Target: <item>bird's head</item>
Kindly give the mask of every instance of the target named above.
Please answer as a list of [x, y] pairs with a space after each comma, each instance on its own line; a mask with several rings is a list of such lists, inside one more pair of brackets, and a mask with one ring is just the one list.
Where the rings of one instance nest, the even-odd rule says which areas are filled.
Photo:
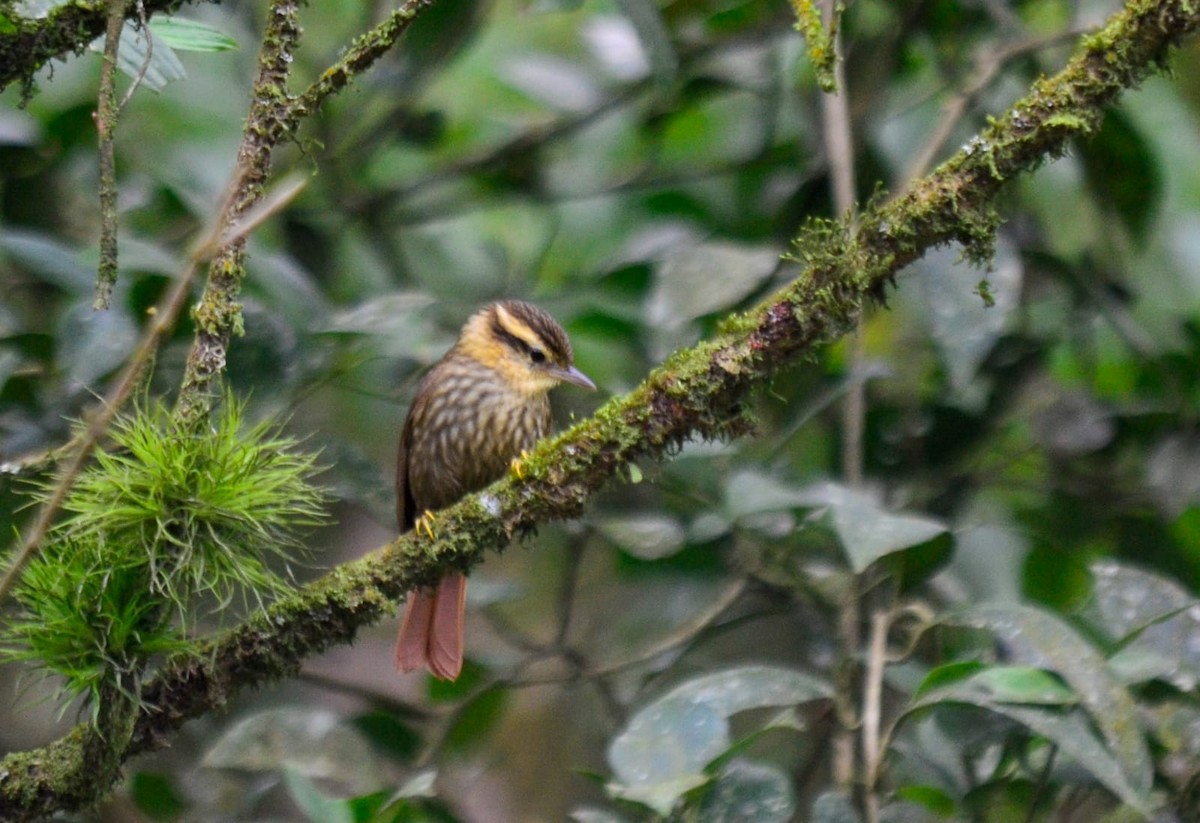
[[573, 365], [572, 347], [565, 331], [548, 313], [528, 303], [509, 300], [487, 305], [468, 320], [464, 327], [457, 346], [461, 352], [499, 373], [513, 390], [526, 395], [544, 394], [558, 384], [565, 382], [595, 390], [595, 384]]

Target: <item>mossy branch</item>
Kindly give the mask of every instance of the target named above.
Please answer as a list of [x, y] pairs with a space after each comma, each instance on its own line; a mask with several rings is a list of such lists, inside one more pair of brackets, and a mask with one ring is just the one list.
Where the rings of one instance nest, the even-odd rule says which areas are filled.
[[[44, 18], [26, 18], [6, 10], [1, 14], [7, 25], [0, 26], [0, 91], [18, 79], [25, 85], [27, 95], [32, 92], [34, 74], [51, 60], [64, 58], [70, 54], [80, 54], [96, 38], [105, 32], [108, 4], [102, 0], [77, 0], [56, 7]], [[143, 6], [146, 17], [158, 13], [173, 13], [190, 0], [144, 0]], [[126, 20], [139, 20], [137, 2], [126, 0], [124, 16]]]
[[[294, 0], [276, 0], [270, 7], [252, 95], [252, 102], [238, 155], [238, 173], [231, 186], [222, 220], [232, 226], [262, 200], [274, 148], [295, 135], [303, 118], [316, 112], [328, 97], [346, 87], [354, 77], [370, 68], [378, 58], [391, 49], [418, 14], [434, 0], [407, 0], [379, 24], [353, 42], [345, 54], [296, 98], [287, 92], [293, 50], [300, 38], [299, 3]], [[199, 421], [206, 415], [217, 392], [216, 379], [223, 373], [230, 340], [241, 331], [241, 308], [238, 298], [244, 273], [244, 236], [240, 235], [219, 249], [210, 266], [204, 292], [193, 312], [197, 332], [185, 369], [177, 411], [184, 420]]]
[[[1185, 0], [1135, 1], [1084, 42], [1068, 66], [1055, 77], [1038, 81], [1030, 93], [934, 172], [888, 204], [864, 208], [857, 231], [835, 221], [814, 226], [798, 241], [797, 259], [804, 263], [802, 276], [751, 312], [729, 318], [716, 338], [674, 355], [630, 394], [610, 401], [594, 416], [537, 449], [526, 464], [525, 478], [503, 481], [447, 510], [440, 518], [439, 540], [431, 543], [408, 536], [332, 573], [207, 643], [198, 653], [174, 660], [142, 689], [143, 706], [124, 757], [159, 748], [184, 721], [225, 705], [239, 692], [295, 674], [305, 658], [352, 639], [357, 629], [390, 615], [401, 593], [434, 580], [451, 568], [466, 568], [541, 522], [577, 516], [587, 498], [633, 460], [666, 458], [689, 437], [733, 437], [748, 431], [744, 410], [753, 391], [794, 360], [845, 333], [870, 297], [878, 295], [904, 266], [935, 246], [958, 241], [974, 259], [987, 259], [999, 220], [990, 202], [1006, 181], [1066, 151], [1069, 140], [1091, 134], [1120, 90], [1134, 86], [1165, 59], [1168, 49], [1200, 26], [1200, 14]], [[0, 760], [0, 820], [21, 820], [84, 804], [107, 788], [85, 778], [90, 730], [82, 726], [49, 747]]]

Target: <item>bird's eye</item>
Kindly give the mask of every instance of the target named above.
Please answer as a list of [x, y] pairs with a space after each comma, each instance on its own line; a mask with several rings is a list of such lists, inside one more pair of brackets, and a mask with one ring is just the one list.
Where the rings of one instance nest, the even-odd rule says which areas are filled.
[[535, 348], [530, 350], [530, 356], [533, 362], [539, 364], [545, 362], [546, 356], [544, 352]]

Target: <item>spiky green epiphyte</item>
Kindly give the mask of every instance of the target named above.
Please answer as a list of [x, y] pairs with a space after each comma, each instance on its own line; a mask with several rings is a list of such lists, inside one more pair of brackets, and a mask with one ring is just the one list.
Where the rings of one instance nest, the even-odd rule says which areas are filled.
[[297, 531], [323, 522], [324, 493], [308, 480], [316, 470], [315, 459], [269, 422], [244, 427], [242, 404], [228, 397], [207, 430], [187, 428], [161, 404], [151, 404], [113, 423], [110, 444], [80, 476], [63, 506], [67, 516], [53, 529], [41, 554], [26, 570], [15, 593], [22, 611], [5, 629], [6, 647], [0, 655], [31, 661], [64, 677], [66, 692], [98, 695], [102, 684], [127, 689], [151, 655], [177, 648], [183, 643], [182, 631], [172, 626], [172, 617], [187, 618], [197, 607], [198, 596], [209, 595], [223, 603], [237, 594], [256, 601], [282, 588], [287, 582], [273, 566], [285, 567], [300, 550]]
[[153, 654], [179, 650], [185, 646], [183, 639], [164, 619], [163, 599], [152, 594], [136, 568], [106, 567], [106, 551], [94, 534], [74, 536], [60, 533], [27, 568], [14, 594], [22, 610], [6, 628], [5, 646], [0, 656], [26, 661], [63, 678], [63, 691], [71, 695], [82, 694], [92, 698], [93, 711], [98, 708], [97, 699], [107, 683], [124, 692], [134, 692], [143, 663]]
[[243, 427], [243, 405], [228, 398], [208, 429], [193, 430], [158, 405], [116, 423], [112, 432], [113, 447], [97, 455], [93, 468], [83, 473], [63, 508], [72, 516], [62, 526], [74, 532], [98, 532], [117, 545], [123, 560], [148, 566], [150, 587], [184, 607], [197, 593], [210, 592], [223, 602], [240, 589], [254, 597], [278, 589], [285, 582], [268, 563], [273, 557], [285, 564], [300, 550], [296, 531], [323, 521], [323, 494], [307, 480], [316, 470], [314, 456], [299, 451], [296, 440], [281, 435], [270, 421]]

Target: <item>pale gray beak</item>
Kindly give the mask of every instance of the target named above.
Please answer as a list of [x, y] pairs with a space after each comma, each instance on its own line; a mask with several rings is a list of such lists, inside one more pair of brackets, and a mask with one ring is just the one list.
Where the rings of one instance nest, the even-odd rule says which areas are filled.
[[555, 367], [550, 370], [553, 375], [564, 382], [570, 383], [587, 389], [594, 390], [597, 388], [593, 381], [574, 366], [571, 366], [565, 369], [559, 367]]

